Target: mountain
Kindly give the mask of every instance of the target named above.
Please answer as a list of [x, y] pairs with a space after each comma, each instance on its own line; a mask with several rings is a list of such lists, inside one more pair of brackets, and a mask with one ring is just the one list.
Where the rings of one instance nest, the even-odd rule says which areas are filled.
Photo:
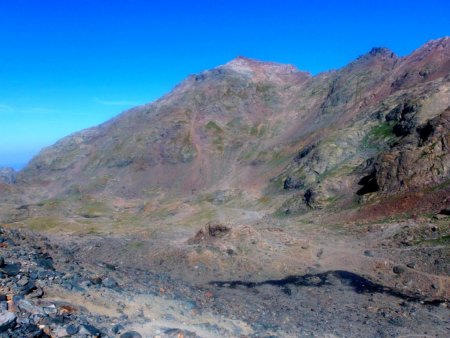
[[40, 152], [22, 171], [0, 170], [0, 245], [5, 252], [0, 259], [0, 276], [5, 287], [2, 306], [13, 312], [0, 312], [0, 329], [17, 337], [38, 328], [52, 336], [66, 336], [72, 333], [98, 335], [99, 331], [113, 335], [126, 330], [123, 336], [206, 337], [323, 335], [365, 337], [419, 335], [445, 336], [448, 331], [447, 315], [450, 298], [450, 75], [450, 37], [428, 42], [408, 56], [399, 57], [386, 48], [375, 48], [343, 68], [312, 76], [291, 66], [239, 57], [222, 66], [188, 77], [169, 93], [153, 103], [133, 108], [98, 126], [72, 134]]
[[142, 198], [158, 191], [165, 195], [179, 197], [197, 195], [201, 193], [228, 190], [244, 191], [257, 198], [281, 195], [286, 200], [281, 208], [287, 212], [306, 211], [310, 208], [321, 207], [340, 201], [368, 200], [367, 196], [390, 194], [427, 189], [444, 184], [448, 178], [448, 122], [450, 57], [450, 41], [447, 37], [426, 43], [410, 55], [400, 58], [386, 48], [375, 48], [343, 68], [313, 76], [290, 66], [239, 57], [224, 65], [189, 77], [168, 94], [153, 103], [134, 108], [99, 126], [70, 135], [40, 153], [17, 176], [17, 185], [28, 191], [34, 200], [79, 194], [104, 197]]

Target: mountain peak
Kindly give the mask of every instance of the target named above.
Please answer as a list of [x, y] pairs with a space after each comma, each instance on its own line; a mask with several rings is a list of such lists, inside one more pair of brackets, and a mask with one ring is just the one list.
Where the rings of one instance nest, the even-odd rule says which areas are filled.
[[295, 66], [288, 64], [283, 64], [272, 62], [262, 61], [254, 59], [249, 58], [244, 56], [239, 56], [222, 66], [219, 67], [223, 68], [228, 69], [241, 73], [251, 75], [263, 74], [272, 75], [289, 75], [301, 72]]
[[383, 47], [373, 47], [369, 52], [368, 54], [372, 56], [387, 56], [391, 57], [395, 56], [394, 52], [387, 48]]
[[353, 67], [372, 67], [373, 65], [380, 64], [390, 63], [394, 62], [398, 58], [393, 51], [387, 48], [383, 47], [373, 47], [370, 51], [360, 56], [355, 60], [349, 64], [346, 68], [353, 69]]

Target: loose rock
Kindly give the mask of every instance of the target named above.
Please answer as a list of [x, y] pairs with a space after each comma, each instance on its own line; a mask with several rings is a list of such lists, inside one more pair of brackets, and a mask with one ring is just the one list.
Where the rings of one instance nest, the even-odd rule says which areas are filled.
[[141, 334], [137, 333], [139, 332], [133, 331], [129, 331], [127, 332], [126, 332], [120, 335], [120, 338], [142, 338]]
[[1, 312], [0, 315], [0, 332], [4, 332], [11, 328], [12, 328], [16, 325], [16, 321], [17, 319], [16, 315], [10, 312]]

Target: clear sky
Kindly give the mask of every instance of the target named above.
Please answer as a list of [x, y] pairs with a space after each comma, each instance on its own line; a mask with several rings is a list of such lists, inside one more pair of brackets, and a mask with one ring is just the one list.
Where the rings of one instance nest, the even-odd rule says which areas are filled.
[[150, 102], [167, 92], [186, 76], [225, 63], [239, 55], [265, 60], [292, 64], [313, 74], [342, 66], [377, 45], [390, 48], [399, 55], [406, 55], [428, 40], [450, 35], [450, 0], [404, 1], [282, 1], [231, 1], [71, 0], [0, 0], [0, 166], [21, 167], [43, 147], [72, 132], [98, 124], [134, 105]]

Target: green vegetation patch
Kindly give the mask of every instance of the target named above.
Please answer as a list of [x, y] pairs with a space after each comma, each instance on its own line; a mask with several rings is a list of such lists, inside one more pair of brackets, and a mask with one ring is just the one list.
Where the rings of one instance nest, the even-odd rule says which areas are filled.
[[143, 247], [145, 243], [142, 241], [134, 241], [130, 243], [129, 246], [134, 249], [138, 249]]
[[199, 226], [197, 225], [202, 225], [215, 219], [216, 217], [216, 211], [213, 209], [209, 208], [205, 205], [203, 208], [196, 212], [190, 215], [184, 220], [185, 224]]
[[257, 158], [259, 156], [263, 156], [266, 154], [260, 154], [263, 153], [259, 151], [258, 148], [259, 148], [257, 144], [253, 144], [255, 145], [252, 145], [246, 149], [240, 155], [238, 159], [241, 160], [245, 160], [245, 161]]
[[417, 241], [416, 244], [431, 245], [433, 246], [438, 245], [450, 245], [450, 235], [446, 235], [439, 238], [433, 239], [429, 239]]
[[216, 133], [220, 134], [224, 133], [223, 129], [214, 121], [209, 121], [206, 125], [206, 130]]
[[102, 216], [109, 213], [110, 209], [102, 202], [93, 200], [86, 200], [78, 211], [78, 214], [84, 217], [89, 218], [94, 218]]
[[394, 124], [393, 122], [384, 122], [374, 127], [373, 128], [370, 133], [373, 137], [378, 138], [389, 138], [393, 136], [394, 136], [393, 130]]
[[387, 121], [373, 127], [365, 136], [362, 140], [361, 145], [363, 149], [380, 149], [386, 146], [389, 141], [395, 138], [395, 134], [393, 132], [393, 128], [396, 123], [392, 121], [388, 122]]
[[251, 136], [255, 136], [259, 138], [263, 137], [264, 136], [268, 133], [268, 127], [264, 124], [256, 124], [258, 125], [253, 125], [249, 127], [249, 133]]
[[58, 227], [62, 224], [55, 218], [49, 217], [37, 217], [29, 220], [26, 223], [31, 230], [36, 231], [47, 231]]

